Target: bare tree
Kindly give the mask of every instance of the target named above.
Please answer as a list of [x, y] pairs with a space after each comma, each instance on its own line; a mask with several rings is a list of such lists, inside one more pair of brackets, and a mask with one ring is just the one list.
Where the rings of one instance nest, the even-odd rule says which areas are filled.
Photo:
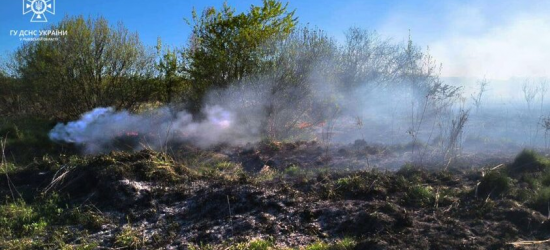
[[478, 112], [481, 106], [481, 103], [483, 95], [486, 91], [487, 86], [489, 83], [489, 81], [484, 77], [482, 80], [478, 81], [478, 91], [472, 94], [471, 97], [474, 103], [474, 105], [476, 109], [476, 113]]
[[544, 140], [545, 145], [545, 149], [548, 149], [548, 136], [550, 132], [550, 116], [546, 116], [548, 117], [542, 117], [540, 123], [541, 126], [543, 127], [545, 131]]
[[528, 107], [528, 111], [530, 112], [534, 101], [539, 91], [539, 87], [537, 86], [535, 86], [528, 80], [524, 82], [522, 86], [523, 95]]
[[548, 88], [548, 80], [545, 78], [541, 79], [541, 80], [539, 84], [540, 95], [541, 107], [541, 113], [543, 112], [544, 100], [546, 92], [547, 94]]

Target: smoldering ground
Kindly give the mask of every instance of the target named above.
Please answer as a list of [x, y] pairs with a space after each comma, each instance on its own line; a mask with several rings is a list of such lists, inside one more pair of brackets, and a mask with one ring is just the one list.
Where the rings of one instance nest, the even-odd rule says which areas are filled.
[[[525, 79], [511, 79], [508, 85], [490, 82], [485, 90], [479, 90], [477, 79], [449, 84], [438, 76], [437, 64], [426, 52], [409, 44], [395, 44], [380, 39], [374, 34], [352, 29], [349, 34], [349, 48], [339, 49], [335, 42], [314, 33], [296, 34], [275, 45], [275, 64], [259, 73], [248, 76], [224, 88], [211, 90], [203, 99], [201, 120], [188, 112], [170, 105], [139, 113], [109, 108], [97, 108], [83, 115], [80, 120], [58, 125], [49, 133], [52, 140], [80, 145], [87, 154], [103, 153], [123, 148], [133, 150], [148, 148], [161, 150], [175, 143], [190, 143], [204, 149], [218, 144], [243, 145], [267, 139], [280, 141], [315, 140], [327, 145], [363, 140], [370, 144], [393, 145], [404, 145], [411, 148], [412, 154], [446, 155], [450, 153], [516, 151], [524, 147], [543, 148], [548, 145], [548, 129], [542, 126], [549, 110], [544, 97], [545, 93], [542, 88], [522, 89]], [[536, 79], [531, 84], [537, 84], [543, 79]]]

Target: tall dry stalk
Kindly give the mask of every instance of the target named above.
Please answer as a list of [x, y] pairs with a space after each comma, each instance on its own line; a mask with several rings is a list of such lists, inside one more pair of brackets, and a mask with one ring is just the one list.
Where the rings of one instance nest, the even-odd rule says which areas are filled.
[[411, 157], [413, 158], [411, 159], [414, 163], [414, 156], [416, 145], [418, 141], [418, 134], [421, 127], [423, 123], [424, 119], [429, 103], [430, 96], [428, 94], [425, 98], [425, 101], [423, 105], [422, 112], [416, 114], [416, 120], [415, 118], [414, 101], [412, 102], [411, 109], [411, 127], [408, 131], [408, 133], [412, 138]]
[[[531, 81], [525, 81], [522, 86], [523, 95], [525, 100], [527, 104], [528, 110], [527, 114], [525, 119], [530, 121], [533, 115], [532, 108], [537, 96], [539, 95], [541, 90], [539, 86], [534, 85]], [[536, 122], [530, 122], [526, 127], [530, 145], [534, 146], [539, 128]]]
[[523, 96], [528, 108], [528, 112], [531, 112], [531, 109], [536, 97], [539, 93], [540, 90], [538, 86], [535, 86], [528, 81], [525, 81], [522, 86]]
[[477, 92], [471, 95], [471, 99], [473, 100], [475, 108], [476, 108], [476, 113], [479, 112], [480, 108], [481, 108], [482, 100], [483, 96], [487, 89], [486, 89], [489, 82], [485, 77], [484, 79], [478, 82], [478, 86], [479, 88]]
[[469, 117], [469, 110], [460, 109], [459, 113], [455, 119], [453, 119], [451, 127], [449, 136], [449, 140], [445, 156], [445, 160], [448, 162], [447, 167], [451, 163], [452, 159], [456, 158], [458, 154], [460, 147], [460, 143], [463, 133], [464, 127]]
[[361, 116], [356, 116], [355, 121], [356, 119], [356, 125], [358, 130], [359, 130], [362, 137], [361, 139], [364, 140], [365, 140], [364, 130], [363, 132], [364, 127], [363, 118], [362, 120]]

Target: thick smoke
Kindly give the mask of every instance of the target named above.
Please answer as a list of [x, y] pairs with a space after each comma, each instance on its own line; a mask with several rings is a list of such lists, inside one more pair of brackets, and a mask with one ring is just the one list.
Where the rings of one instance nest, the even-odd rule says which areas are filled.
[[85, 153], [92, 154], [106, 152], [116, 149], [123, 149], [138, 150], [148, 148], [157, 150], [166, 147], [170, 144], [179, 142], [183, 143], [187, 142], [202, 147], [208, 147], [215, 144], [226, 143], [231, 144], [253, 142], [258, 139], [254, 135], [240, 126], [231, 112], [219, 106], [209, 106], [204, 109], [205, 120], [194, 121], [192, 115], [184, 111], [174, 112], [170, 107], [164, 107], [139, 114], [133, 114], [127, 111], [116, 111], [112, 108], [97, 108], [87, 113], [83, 114], [80, 120], [56, 125], [49, 135], [52, 140], [57, 141], [77, 144], [83, 147]]

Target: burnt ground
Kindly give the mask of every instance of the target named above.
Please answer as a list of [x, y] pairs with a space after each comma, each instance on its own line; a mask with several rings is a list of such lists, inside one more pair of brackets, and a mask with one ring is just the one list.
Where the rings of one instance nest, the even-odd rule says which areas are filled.
[[[123, 248], [130, 249], [224, 249], [241, 244], [239, 249], [262, 249], [247, 243], [263, 240], [272, 248], [332, 249], [311, 247], [321, 242], [332, 243], [345, 239], [354, 243], [343, 249], [544, 249], [550, 246], [544, 243], [521, 246], [512, 245], [513, 242], [550, 239], [550, 224], [547, 207], [537, 204], [545, 184], [539, 187], [518, 175], [512, 158], [508, 156], [467, 156], [451, 165], [428, 160], [425, 165], [404, 163], [408, 148], [387, 148], [359, 143], [338, 146], [328, 149], [314, 142], [282, 143], [262, 143], [241, 148], [223, 147], [208, 151], [184, 146], [167, 154], [150, 151], [133, 153], [117, 152], [99, 156], [80, 157], [76, 156], [43, 157], [22, 170], [9, 173], [9, 183], [4, 177], [0, 184], [4, 204], [21, 200], [33, 208], [47, 222], [42, 230], [28, 232], [25, 227], [0, 221], [6, 229], [1, 232], [0, 247], [16, 249], [57, 249], [58, 243], [69, 249]], [[41, 205], [48, 202], [57, 204], [51, 213]], [[473, 165], [472, 161], [480, 157], [485, 160]], [[15, 189], [22, 198], [12, 194]]]

